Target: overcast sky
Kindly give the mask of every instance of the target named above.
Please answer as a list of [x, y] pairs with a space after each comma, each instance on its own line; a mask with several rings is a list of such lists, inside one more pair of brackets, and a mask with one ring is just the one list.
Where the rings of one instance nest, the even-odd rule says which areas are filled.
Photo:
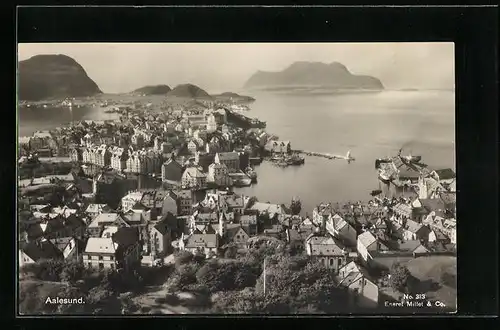
[[38, 54], [64, 54], [73, 58], [84, 67], [87, 73], [98, 85], [103, 92], [111, 93], [128, 92], [145, 85], [166, 84], [172, 87], [176, 85], [189, 82], [197, 85], [211, 93], [239, 90], [248, 78], [257, 70], [268, 71], [280, 71], [296, 61], [341, 62], [354, 74], [372, 75], [380, 79], [387, 88], [407, 88], [450, 89], [454, 88], [454, 43], [247, 43], [165, 43], [161, 44], [119, 43], [41, 43], [39, 44], [18, 44], [18, 60], [24, 60]]

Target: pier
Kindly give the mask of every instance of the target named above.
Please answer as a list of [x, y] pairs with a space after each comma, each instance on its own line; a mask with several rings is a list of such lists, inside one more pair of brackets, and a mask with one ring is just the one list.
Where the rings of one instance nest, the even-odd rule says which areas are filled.
[[314, 152], [302, 150], [293, 150], [292, 152], [301, 154], [309, 156], [312, 156], [326, 158], [331, 160], [340, 159], [344, 159], [338, 156], [326, 153]]

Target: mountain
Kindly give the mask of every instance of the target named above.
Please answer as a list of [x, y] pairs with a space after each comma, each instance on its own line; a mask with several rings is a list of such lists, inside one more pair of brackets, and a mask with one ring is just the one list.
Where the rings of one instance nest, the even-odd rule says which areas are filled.
[[167, 93], [167, 96], [173, 96], [187, 98], [206, 98], [210, 99], [212, 98], [206, 91], [195, 85], [191, 84], [182, 84], [177, 86], [173, 89]]
[[280, 72], [273, 72], [259, 71], [252, 75], [245, 84], [244, 88], [287, 87], [309, 87], [314, 86], [323, 88], [344, 89], [371, 89], [380, 90], [385, 88], [380, 80], [374, 77], [362, 75], [353, 75], [343, 64], [336, 62], [329, 64], [318, 62], [296, 62]]
[[88, 96], [103, 93], [97, 85], [87, 74], [83, 67], [72, 58], [65, 55], [37, 55], [18, 63], [18, 94], [20, 100], [28, 100], [33, 101], [47, 99]]
[[252, 102], [256, 100], [252, 97], [244, 95], [240, 95], [236, 93], [232, 92], [225, 92], [220, 94], [212, 95], [215, 99], [223, 101], [228, 101], [232, 100], [238, 102]]
[[150, 86], [145, 86], [140, 88], [133, 91], [132, 94], [136, 94], [155, 95], [160, 95], [167, 94], [171, 89], [169, 86], [165, 85], [154, 85]]

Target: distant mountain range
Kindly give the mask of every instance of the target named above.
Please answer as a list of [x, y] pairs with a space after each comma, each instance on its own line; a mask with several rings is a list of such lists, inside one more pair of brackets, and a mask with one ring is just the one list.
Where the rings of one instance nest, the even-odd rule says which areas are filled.
[[83, 67], [72, 58], [65, 55], [37, 55], [18, 63], [18, 96], [20, 100], [35, 101], [47, 99], [60, 99], [70, 97], [77, 97], [90, 96], [102, 93], [97, 85], [87, 74]]
[[153, 85], [149, 86], [145, 86], [137, 89], [130, 93], [132, 93], [132, 94], [153, 95], [162, 95], [166, 94], [171, 91], [171, 88], [167, 85]]
[[244, 86], [246, 88], [263, 89], [281, 87], [285, 88], [289, 87], [293, 88], [302, 87], [313, 87], [335, 89], [358, 89], [383, 90], [384, 86], [380, 80], [374, 77], [365, 75], [353, 75], [342, 63], [334, 62], [329, 64], [318, 62], [295, 62], [284, 70], [277, 72], [258, 71], [247, 80]]

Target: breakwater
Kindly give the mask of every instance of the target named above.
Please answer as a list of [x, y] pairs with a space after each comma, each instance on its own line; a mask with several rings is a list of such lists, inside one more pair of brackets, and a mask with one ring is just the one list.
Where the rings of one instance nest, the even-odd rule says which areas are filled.
[[342, 157], [326, 153], [315, 152], [302, 150], [293, 150], [294, 153], [302, 154], [304, 155], [311, 156], [320, 157], [333, 160], [338, 159], [345, 159]]

